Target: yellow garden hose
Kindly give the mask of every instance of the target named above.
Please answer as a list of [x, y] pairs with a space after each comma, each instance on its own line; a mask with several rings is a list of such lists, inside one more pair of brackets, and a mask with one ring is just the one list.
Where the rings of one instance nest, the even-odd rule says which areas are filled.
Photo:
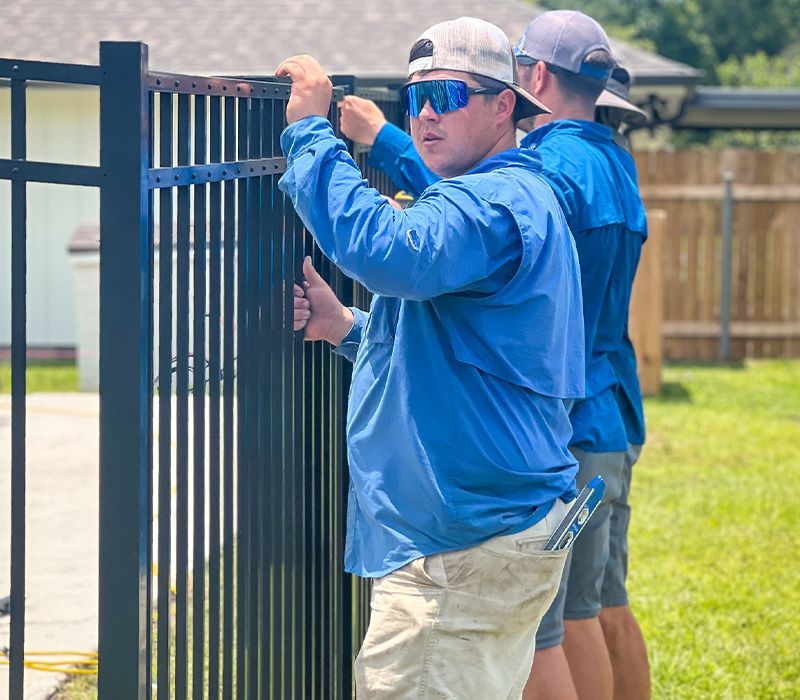
[[[23, 664], [26, 669], [71, 675], [97, 675], [98, 653], [81, 651], [26, 651]], [[9, 666], [10, 662], [7, 649], [3, 648], [0, 652], [3, 658], [0, 658], [0, 666]]]

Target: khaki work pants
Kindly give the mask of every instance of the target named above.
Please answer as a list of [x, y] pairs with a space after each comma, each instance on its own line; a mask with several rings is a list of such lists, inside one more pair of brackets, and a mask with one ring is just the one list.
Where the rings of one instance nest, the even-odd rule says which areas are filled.
[[356, 692], [358, 700], [408, 699], [501, 700], [520, 698], [531, 668], [536, 630], [542, 617], [556, 594], [567, 552], [544, 551], [542, 547], [570, 506], [558, 500], [546, 518], [527, 530], [513, 535], [493, 538], [475, 547], [420, 558], [374, 582], [371, 604], [371, 619], [365, 639], [355, 663]]

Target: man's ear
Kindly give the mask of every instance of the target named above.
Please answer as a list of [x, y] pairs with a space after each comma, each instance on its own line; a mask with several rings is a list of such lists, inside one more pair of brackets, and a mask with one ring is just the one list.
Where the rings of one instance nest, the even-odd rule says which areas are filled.
[[515, 107], [517, 98], [515, 93], [511, 89], [507, 89], [499, 93], [495, 101], [497, 122], [501, 123], [513, 117]]
[[532, 94], [536, 96], [549, 87], [550, 82], [554, 77], [547, 69], [543, 61], [538, 61], [533, 68], [533, 73], [532, 86], [533, 90]]

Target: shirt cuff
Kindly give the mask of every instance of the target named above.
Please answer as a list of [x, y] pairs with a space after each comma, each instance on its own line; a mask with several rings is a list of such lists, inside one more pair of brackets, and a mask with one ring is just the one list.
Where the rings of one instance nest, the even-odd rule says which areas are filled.
[[354, 323], [351, 329], [342, 340], [339, 345], [333, 348], [334, 353], [344, 357], [352, 362], [354, 362], [362, 338], [362, 334], [368, 318], [368, 313], [355, 307], [350, 307], [354, 317]]
[[400, 154], [408, 144], [409, 137], [407, 133], [394, 124], [387, 122], [378, 133], [369, 153], [368, 164], [372, 167], [380, 169], [392, 165]]

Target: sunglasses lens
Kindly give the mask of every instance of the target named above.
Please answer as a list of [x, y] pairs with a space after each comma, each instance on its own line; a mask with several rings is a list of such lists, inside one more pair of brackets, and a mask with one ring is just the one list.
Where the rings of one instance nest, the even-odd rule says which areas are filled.
[[418, 117], [427, 102], [431, 107], [438, 115], [464, 107], [468, 104], [467, 86], [462, 80], [438, 80], [421, 81], [406, 85], [403, 90], [403, 98], [407, 114], [412, 117]]

